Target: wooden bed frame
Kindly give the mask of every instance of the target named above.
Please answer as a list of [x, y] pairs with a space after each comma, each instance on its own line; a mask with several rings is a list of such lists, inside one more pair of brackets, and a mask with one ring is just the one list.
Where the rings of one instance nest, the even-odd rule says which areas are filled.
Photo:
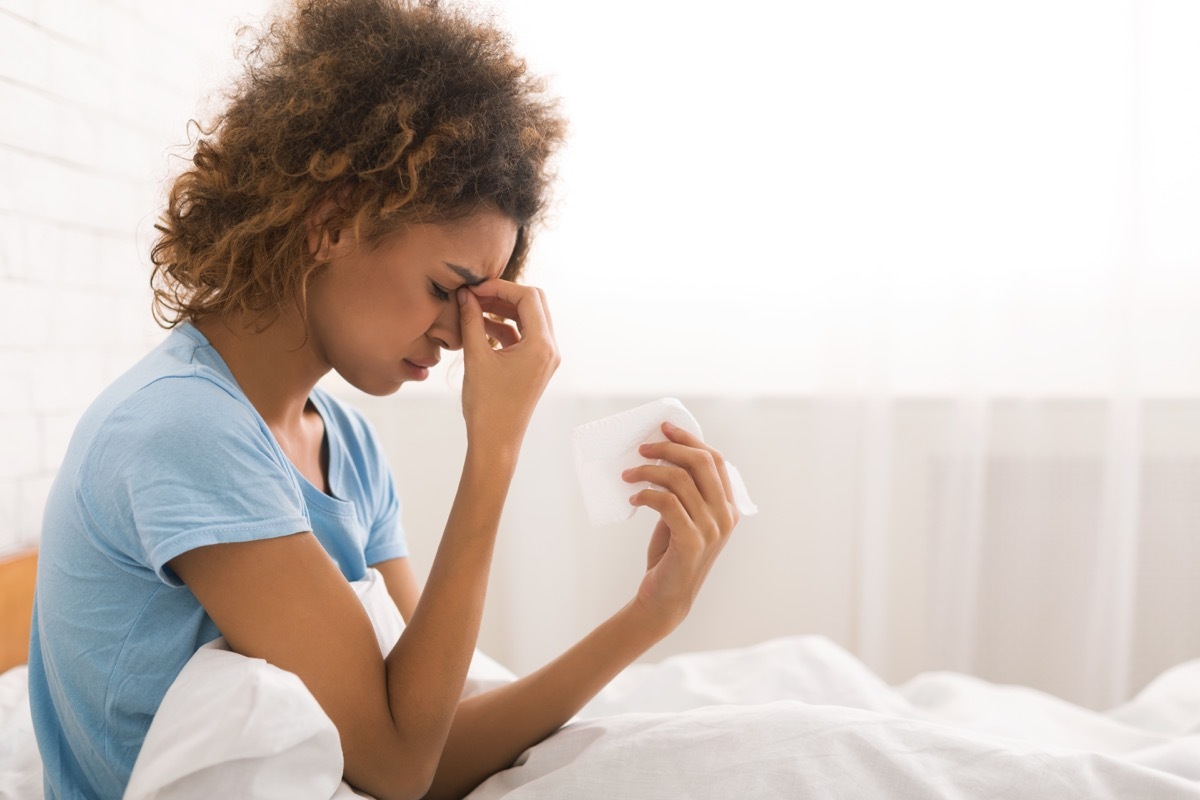
[[36, 549], [0, 556], [0, 673], [27, 661], [37, 560]]

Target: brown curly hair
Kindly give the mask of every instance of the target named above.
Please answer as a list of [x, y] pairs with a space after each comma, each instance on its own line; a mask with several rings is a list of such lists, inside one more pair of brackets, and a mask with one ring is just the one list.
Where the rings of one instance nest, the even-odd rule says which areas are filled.
[[531, 229], [544, 210], [550, 177], [548, 158], [564, 136], [564, 122], [500, 30], [461, 11], [449, 11], [433, 0], [298, 0], [291, 16], [275, 18], [244, 53], [245, 73], [232, 92], [226, 110], [207, 127], [199, 126], [191, 163], [174, 181], [151, 254], [155, 319], [165, 327], [215, 314], [242, 313], [268, 324], [291, 302], [304, 312], [308, 281], [321, 266], [308, 247], [308, 232], [319, 211], [329, 216], [316, 222], [320, 234], [352, 227], [368, 247], [410, 222], [449, 222], [491, 205], [518, 224], [517, 244], [502, 277], [517, 278], [531, 242]]

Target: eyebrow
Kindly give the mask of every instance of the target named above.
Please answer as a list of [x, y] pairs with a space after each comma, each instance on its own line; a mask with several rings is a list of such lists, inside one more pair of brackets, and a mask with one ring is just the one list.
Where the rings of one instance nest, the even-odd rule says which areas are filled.
[[449, 268], [462, 278], [467, 286], [475, 286], [485, 282], [486, 278], [478, 275], [466, 267], [461, 266], [447, 262], [442, 262]]

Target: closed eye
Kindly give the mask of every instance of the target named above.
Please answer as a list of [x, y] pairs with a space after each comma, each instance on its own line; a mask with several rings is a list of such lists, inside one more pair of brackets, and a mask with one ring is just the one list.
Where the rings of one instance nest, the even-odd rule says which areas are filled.
[[437, 283], [430, 281], [430, 290], [433, 296], [438, 300], [443, 302], [448, 300], [450, 296], [450, 292], [437, 284]]

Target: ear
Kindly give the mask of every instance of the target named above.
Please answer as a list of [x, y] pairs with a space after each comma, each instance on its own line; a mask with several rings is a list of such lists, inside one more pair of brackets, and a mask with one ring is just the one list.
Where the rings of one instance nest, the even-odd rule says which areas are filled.
[[326, 200], [319, 206], [317, 210], [309, 219], [307, 223], [307, 243], [309, 250], [317, 262], [327, 262], [336, 256], [336, 246], [342, 238], [341, 231], [331, 231], [328, 224], [337, 209], [337, 204], [332, 200]]

